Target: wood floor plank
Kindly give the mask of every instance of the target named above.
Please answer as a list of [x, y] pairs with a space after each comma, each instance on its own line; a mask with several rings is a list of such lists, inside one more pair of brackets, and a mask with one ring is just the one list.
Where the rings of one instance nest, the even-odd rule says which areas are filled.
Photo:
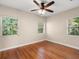
[[58, 44], [47, 41], [43, 41], [43, 42], [36, 43], [34, 44], [28, 45], [21, 47], [13, 49], [8, 50], [6, 51], [0, 52], [0, 59], [79, 59], [79, 50], [78, 50], [71, 48]]

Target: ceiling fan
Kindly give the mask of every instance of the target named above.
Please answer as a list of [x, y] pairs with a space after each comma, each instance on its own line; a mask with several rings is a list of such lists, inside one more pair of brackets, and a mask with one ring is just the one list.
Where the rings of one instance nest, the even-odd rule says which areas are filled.
[[48, 9], [47, 8], [56, 2], [52, 1], [47, 4], [45, 2], [41, 2], [40, 4], [35, 0], [32, 1], [35, 3], [38, 7], [39, 5], [39, 9], [34, 9], [30, 11], [36, 11], [41, 10], [42, 12], [45, 11], [53, 13], [55, 11]]

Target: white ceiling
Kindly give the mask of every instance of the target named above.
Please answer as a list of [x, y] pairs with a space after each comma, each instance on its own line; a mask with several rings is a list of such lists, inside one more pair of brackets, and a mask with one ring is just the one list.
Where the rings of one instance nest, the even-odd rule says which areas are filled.
[[[19, 9], [23, 11], [29, 12], [39, 15], [41, 15], [37, 12], [31, 12], [30, 10], [34, 9], [39, 8], [34, 2], [33, 4], [33, 0], [0, 0], [0, 4], [14, 8]], [[71, 0], [73, 1], [69, 0], [52, 0], [55, 1], [55, 2], [56, 3], [48, 8], [54, 10], [54, 13], [53, 13], [45, 12], [47, 13], [43, 16], [49, 16], [57, 13], [71, 9], [79, 6], [79, 0]], [[53, 1], [51, 0], [45, 0], [48, 2]], [[43, 0], [37, 0], [39, 2]]]

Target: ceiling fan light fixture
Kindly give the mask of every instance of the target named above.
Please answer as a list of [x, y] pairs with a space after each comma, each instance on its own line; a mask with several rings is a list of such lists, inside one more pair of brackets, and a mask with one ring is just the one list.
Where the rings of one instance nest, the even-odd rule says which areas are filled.
[[40, 10], [42, 9], [38, 10], [38, 13], [44, 15], [46, 11], [44, 10]]

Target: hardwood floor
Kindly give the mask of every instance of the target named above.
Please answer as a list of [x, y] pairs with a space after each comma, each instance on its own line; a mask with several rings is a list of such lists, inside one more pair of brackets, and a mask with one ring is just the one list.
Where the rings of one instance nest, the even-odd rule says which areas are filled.
[[38, 42], [40, 43], [33, 44], [26, 46], [20, 47], [15, 49], [11, 49], [6, 51], [0, 52], [0, 59], [79, 59], [79, 50], [71, 49], [73, 48], [65, 47], [65, 46], [54, 43], [48, 41], [44, 41], [42, 42]]

